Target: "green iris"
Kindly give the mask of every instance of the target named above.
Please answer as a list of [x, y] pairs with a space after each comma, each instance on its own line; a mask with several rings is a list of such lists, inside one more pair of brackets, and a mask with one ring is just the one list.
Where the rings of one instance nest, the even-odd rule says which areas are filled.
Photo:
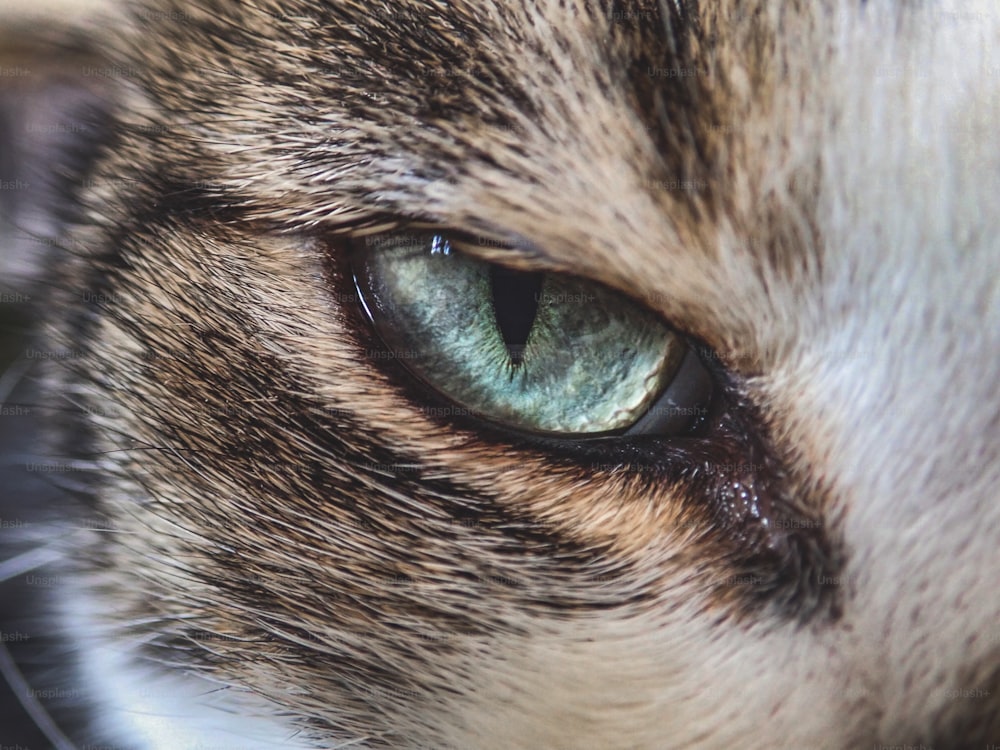
[[454, 250], [445, 236], [398, 234], [368, 240], [357, 275], [359, 287], [377, 329], [390, 349], [386, 354], [398, 359], [425, 383], [473, 414], [521, 429], [549, 433], [603, 433], [627, 429], [642, 417], [671, 381], [685, 354], [684, 343], [653, 315], [621, 295], [595, 283], [564, 275], [510, 271]]

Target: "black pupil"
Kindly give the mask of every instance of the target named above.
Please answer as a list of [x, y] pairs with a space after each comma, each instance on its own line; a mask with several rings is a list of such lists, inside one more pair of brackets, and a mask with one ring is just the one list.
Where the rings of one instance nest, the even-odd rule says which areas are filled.
[[526, 343], [534, 322], [538, 309], [540, 294], [545, 274], [534, 272], [521, 272], [495, 266], [490, 269], [490, 276], [494, 310], [497, 327], [502, 336], [512, 361], [516, 365], [522, 362]]

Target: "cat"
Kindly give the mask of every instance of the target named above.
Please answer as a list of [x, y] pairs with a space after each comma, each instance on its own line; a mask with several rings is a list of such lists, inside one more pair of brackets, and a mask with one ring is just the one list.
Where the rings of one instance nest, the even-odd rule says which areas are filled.
[[464, 0], [146, 1], [53, 11], [20, 3], [5, 11], [5, 76], [8, 248], [10, 302], [36, 327], [7, 373], [6, 420], [22, 482], [3, 503], [6, 621], [0, 669], [48, 744], [59, 748], [381, 748], [443, 750], [746, 748], [968, 748], [1000, 745], [1000, 392], [1000, 211], [1000, 12], [993, 2]]

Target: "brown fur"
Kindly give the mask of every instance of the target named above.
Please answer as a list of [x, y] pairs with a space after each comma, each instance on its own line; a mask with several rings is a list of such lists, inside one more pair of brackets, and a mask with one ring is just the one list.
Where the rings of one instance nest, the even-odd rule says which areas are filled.
[[[962, 380], [947, 392], [943, 375], [910, 392], [896, 367], [920, 367], [913, 341], [923, 316], [930, 348], [961, 339], [978, 320], [954, 296], [971, 287], [987, 320], [996, 318], [995, 288], [962, 266], [917, 304], [874, 262], [833, 239], [839, 196], [827, 188], [844, 150], [826, 153], [854, 99], [834, 90], [834, 4], [711, 3], [471, 2], [308, 3], [158, 2], [143, 5], [106, 35], [114, 134], [78, 195], [82, 211], [66, 242], [80, 249], [61, 266], [48, 333], [81, 356], [48, 371], [51, 389], [88, 408], [86, 456], [97, 468], [91, 511], [111, 520], [114, 534], [93, 530], [70, 556], [85, 597], [104, 604], [94, 625], [129, 643], [138, 662], [176, 664], [257, 696], [319, 748], [362, 739], [367, 747], [609, 747], [718, 747], [737, 741], [753, 747], [996, 740], [990, 710], [942, 706], [930, 692], [995, 678], [958, 659], [931, 677], [901, 655], [882, 666], [900, 681], [887, 694], [870, 688], [881, 638], [934, 642], [924, 585], [898, 608], [864, 577], [898, 555], [855, 532], [868, 507], [898, 506], [900, 538], [927, 539], [913, 497], [965, 507], [996, 538], [995, 515], [985, 516], [998, 428], [996, 396]], [[400, 368], [370, 355], [379, 345], [360, 314], [347, 260], [350, 239], [408, 221], [503, 240], [512, 248], [471, 250], [500, 263], [579, 275], [628, 293], [702, 346], [717, 367], [725, 412], [706, 436], [597, 449], [514, 436], [470, 420], [438, 416]], [[943, 394], [956, 411], [980, 404], [983, 430], [955, 441], [980, 463], [959, 471], [955, 449], [913, 441], [898, 448], [941, 463], [923, 485], [900, 478], [888, 496], [879, 472], [904, 474], [904, 462], [857, 467], [847, 456], [857, 433], [874, 434], [853, 409], [865, 400], [835, 378], [845, 329], [863, 346], [887, 348], [870, 373], [899, 404], [871, 421], [888, 432], [916, 428], [906, 413]], [[892, 257], [919, 281], [938, 249], [916, 244]], [[995, 374], [996, 362], [955, 350], [945, 360]], [[997, 557], [970, 552], [961, 570], [996, 569]], [[982, 242], [968, 256], [996, 265]], [[103, 300], [89, 309], [79, 303], [82, 289]]]

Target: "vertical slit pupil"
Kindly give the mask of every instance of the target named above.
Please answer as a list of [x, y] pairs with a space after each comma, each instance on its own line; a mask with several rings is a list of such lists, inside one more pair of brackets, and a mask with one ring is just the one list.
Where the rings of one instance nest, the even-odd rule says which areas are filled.
[[494, 266], [490, 270], [490, 277], [494, 311], [497, 327], [503, 339], [513, 363], [518, 366], [523, 360], [525, 347], [538, 310], [540, 294], [544, 279], [544, 273], [516, 271], [500, 267]]

